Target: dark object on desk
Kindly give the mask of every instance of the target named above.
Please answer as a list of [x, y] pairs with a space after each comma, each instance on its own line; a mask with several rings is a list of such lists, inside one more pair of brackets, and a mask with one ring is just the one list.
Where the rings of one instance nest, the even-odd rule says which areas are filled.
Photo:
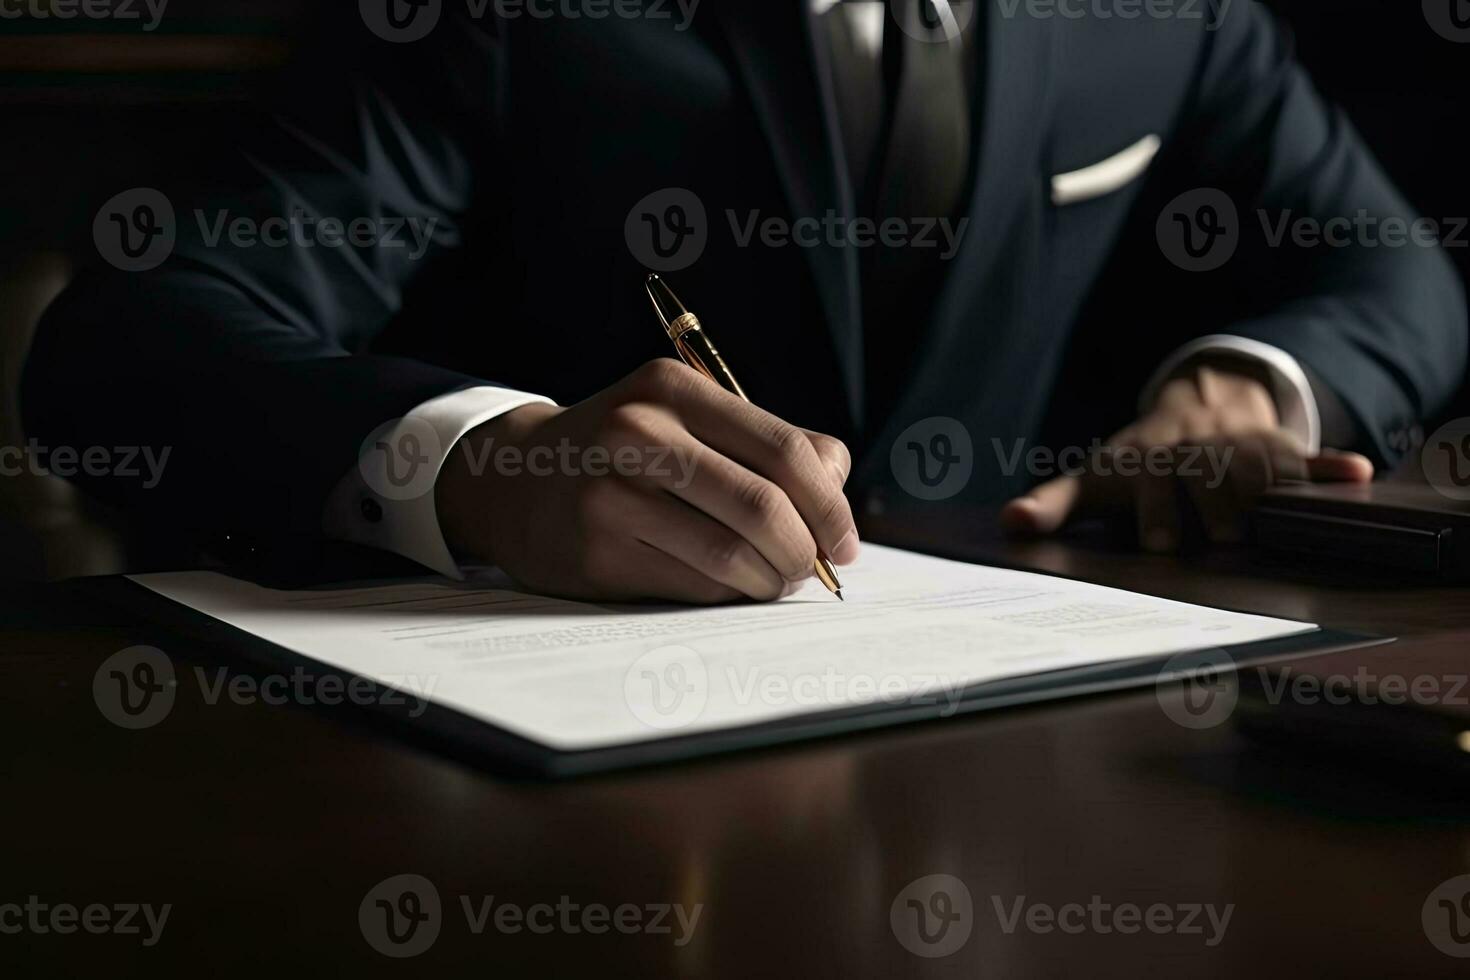
[[1470, 777], [1470, 689], [1464, 669], [1464, 654], [1457, 648], [1447, 653], [1416, 658], [1413, 672], [1365, 668], [1361, 660], [1333, 654], [1282, 667], [1263, 667], [1239, 672], [1239, 698], [1233, 717], [1240, 732], [1274, 747], [1312, 753], [1355, 770], [1368, 766], [1389, 776], [1401, 775], [1415, 781], [1427, 773]]
[[1407, 574], [1455, 582], [1470, 582], [1470, 506], [1452, 501], [1428, 486], [1418, 484], [1376, 483], [1364, 485], [1348, 484], [1307, 484], [1284, 486], [1267, 493], [1252, 515], [1252, 542], [1262, 551], [1294, 559], [1338, 564], [1347, 563], [1398, 575]]

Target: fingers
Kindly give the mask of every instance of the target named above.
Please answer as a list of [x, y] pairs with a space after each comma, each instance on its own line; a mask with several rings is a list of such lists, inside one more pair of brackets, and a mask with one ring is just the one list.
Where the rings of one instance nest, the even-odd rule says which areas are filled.
[[600, 535], [581, 535], [587, 543], [579, 564], [585, 576], [577, 591], [589, 596], [616, 599], [657, 599], [708, 604], [728, 602], [744, 598], [773, 599], [785, 594], [788, 584], [745, 542], [722, 525], [655, 489], [642, 488], [623, 480], [603, 478], [590, 485], [581, 496], [581, 515], [585, 527], [604, 529]]
[[[704, 605], [723, 604], [745, 598], [740, 591], [706, 576], [674, 557], [647, 543], [633, 541], [625, 558], [617, 564], [621, 572], [607, 574], [601, 594], [636, 599], [656, 599]], [[630, 577], [630, 572], [636, 568], [636, 580]]]
[[1181, 518], [1175, 494], [1175, 482], [1171, 475], [1158, 475], [1146, 469], [1132, 480], [1139, 543], [1145, 550], [1162, 553], [1177, 550], [1181, 539]]
[[638, 540], [670, 556], [706, 578], [756, 600], [773, 600], [787, 593], [791, 585], [752, 544], [724, 525], [680, 500], [661, 492], [633, 492], [645, 498], [634, 510], [637, 515], [630, 518], [629, 529]]
[[1008, 503], [1001, 513], [1002, 526], [1013, 532], [1047, 534], [1056, 532], [1070, 522], [1112, 516], [1130, 511], [1134, 504], [1134, 493], [1128, 480], [1118, 474], [1110, 462], [1112, 449], [1106, 448], [1089, 457], [1084, 471], [1052, 479]]
[[766, 413], [739, 419], [732, 425], [696, 411], [693, 418], [685, 418], [692, 432], [713, 449], [771, 482], [795, 510], [819, 548], [839, 564], [849, 564], [857, 558], [858, 548], [854, 518], [841, 488], [805, 433]]
[[[798, 581], [811, 575], [817, 545], [803, 520], [780, 487], [699, 442], [671, 416], [652, 406], [625, 405], [611, 411], [602, 439], [615, 454], [622, 447], [664, 446], [682, 463], [678, 468], [645, 468], [628, 480], [644, 492], [663, 492], [713, 519], [750, 544], [786, 581]], [[628, 521], [627, 514], [606, 515], [604, 520], [614, 523]]]
[[[1375, 474], [1371, 461], [1358, 454], [1328, 450], [1310, 458], [1298, 437], [1279, 429], [1197, 440], [1185, 422], [1151, 424], [1131, 427], [1113, 438], [1115, 449], [1089, 458], [1089, 473], [1054, 479], [1011, 501], [1000, 514], [1006, 530], [1043, 534], [1054, 533], [1070, 521], [1092, 517], [1121, 517], [1131, 512], [1141, 547], [1151, 551], [1173, 551], [1181, 545], [1183, 520], [1181, 505], [1185, 500], [1197, 515], [1210, 542], [1233, 543], [1243, 539], [1245, 516], [1267, 489], [1282, 483], [1310, 481], [1367, 482]], [[1151, 439], [1184, 436], [1190, 444], [1163, 449]], [[1120, 449], [1126, 447], [1136, 454], [1128, 471], [1122, 471]]]
[[814, 449], [832, 475], [838, 486], [845, 485], [851, 470], [851, 459], [850, 452], [842, 441], [828, 435], [810, 430], [803, 429]]
[[753, 546], [786, 581], [800, 581], [810, 576], [817, 556], [817, 545], [807, 525], [781, 487], [718, 453], [706, 448], [698, 456], [693, 478], [687, 486], [670, 488], [672, 494], [720, 523]]
[[1269, 485], [1271, 467], [1266, 449], [1255, 440], [1245, 440], [1237, 445], [1201, 447], [1211, 465], [1185, 469], [1181, 467], [1180, 480], [1185, 486], [1190, 503], [1199, 518], [1208, 539], [1214, 543], [1224, 544], [1240, 542], [1244, 535], [1244, 512], [1262, 489]]
[[673, 410], [683, 424], [698, 441], [759, 476], [776, 489], [742, 480], [731, 485], [745, 500], [743, 510], [774, 517], [785, 511], [780, 500], [766, 499], [779, 495], [793, 508], [817, 546], [839, 564], [850, 564], [860, 553], [853, 516], [841, 487], [851, 463], [844, 448], [828, 437], [817, 438], [722, 389], [682, 365], [658, 368], [656, 361], [646, 368], [648, 376], [637, 381]]

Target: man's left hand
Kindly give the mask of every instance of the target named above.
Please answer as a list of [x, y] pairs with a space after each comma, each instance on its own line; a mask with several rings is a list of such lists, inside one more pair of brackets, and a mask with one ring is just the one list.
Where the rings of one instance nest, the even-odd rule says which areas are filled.
[[1170, 380], [1159, 393], [1152, 411], [1108, 440], [1107, 451], [1090, 457], [1083, 473], [1056, 478], [1009, 502], [1001, 514], [1004, 526], [1013, 531], [1047, 534], [1083, 518], [1135, 516], [1139, 542], [1147, 550], [1166, 553], [1180, 547], [1183, 525], [1182, 500], [1195, 510], [1210, 541], [1220, 543], [1239, 541], [1249, 509], [1266, 489], [1281, 482], [1369, 482], [1375, 473], [1372, 463], [1360, 454], [1327, 450], [1312, 456], [1298, 437], [1282, 428], [1269, 390], [1258, 378], [1203, 363]]

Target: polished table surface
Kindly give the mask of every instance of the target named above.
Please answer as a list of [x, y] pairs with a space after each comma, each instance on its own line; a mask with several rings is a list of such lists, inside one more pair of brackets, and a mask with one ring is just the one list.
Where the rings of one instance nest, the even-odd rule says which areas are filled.
[[[1470, 870], [1470, 796], [1435, 778], [1414, 782], [1372, 767], [1253, 744], [1227, 724], [1194, 730], [1171, 721], [1168, 692], [1150, 688], [571, 782], [537, 783], [498, 777], [315, 709], [203, 698], [190, 671], [234, 663], [230, 650], [213, 650], [94, 599], [86, 583], [0, 590], [0, 725], [5, 733], [0, 902], [172, 906], [156, 944], [144, 947], [145, 935], [0, 931], [0, 976], [242, 975], [329, 968], [333, 975], [772, 977], [1290, 976], [1453, 976], [1470, 968], [1432, 944], [1420, 916], [1435, 887]], [[1259, 564], [1242, 550], [1179, 558], [1132, 555], [1097, 535], [1050, 542], [1004, 542], [981, 513], [965, 521], [888, 517], [869, 521], [869, 537], [1092, 580], [1176, 598], [1402, 636], [1401, 642], [1347, 655], [1381, 675], [1470, 665], [1470, 595], [1463, 590]], [[137, 643], [162, 648], [180, 669], [179, 697], [161, 724], [132, 732], [109, 723], [93, 700], [93, 678], [105, 657]], [[441, 899], [438, 937], [415, 959], [390, 959], [372, 948], [358, 913], [380, 881], [405, 873], [427, 878]], [[972, 900], [947, 957], [918, 957], [899, 894], [930, 874], [962, 880]], [[690, 931], [667, 912], [667, 932], [608, 926], [620, 906], [637, 906], [645, 924], [659, 905], [700, 911]], [[549, 905], [539, 933], [476, 919], [493, 895], [493, 907]], [[1153, 905], [1200, 931], [1137, 925]], [[1192, 907], [1230, 913], [1222, 928]]]

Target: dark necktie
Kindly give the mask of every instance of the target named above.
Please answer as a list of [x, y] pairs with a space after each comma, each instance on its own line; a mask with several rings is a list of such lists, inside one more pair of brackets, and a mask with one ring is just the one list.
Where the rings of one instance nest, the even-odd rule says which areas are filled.
[[[880, 228], [890, 218], [902, 223], [901, 244], [877, 243], [861, 252], [865, 356], [870, 420], [879, 425], [890, 410], [913, 365], [913, 353], [932, 308], [932, 299], [945, 271], [943, 238], [934, 226], [941, 220], [954, 222], [962, 210], [971, 161], [971, 62], [976, 24], [954, 31], [968, 19], [943, 0], [892, 0], [888, 5], [871, 0], [843, 0], [885, 7], [881, 58], [854, 31], [855, 21], [839, 8], [826, 12], [840, 125], [860, 215], [872, 218]], [[913, 240], [928, 224], [927, 247]]]

